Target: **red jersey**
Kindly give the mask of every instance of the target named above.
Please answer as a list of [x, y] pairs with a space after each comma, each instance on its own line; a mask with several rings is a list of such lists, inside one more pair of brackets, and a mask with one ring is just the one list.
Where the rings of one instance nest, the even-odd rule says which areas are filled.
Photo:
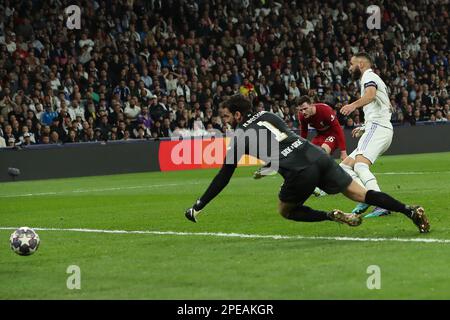
[[343, 130], [338, 121], [336, 114], [332, 108], [326, 104], [322, 103], [317, 103], [313, 105], [316, 107], [316, 113], [312, 116], [306, 119], [300, 111], [298, 117], [300, 121], [301, 129], [301, 136], [306, 139], [308, 134], [308, 124], [315, 128], [318, 136], [325, 136], [323, 137], [334, 136], [336, 139], [336, 143], [338, 148], [342, 151], [346, 150], [346, 145]]

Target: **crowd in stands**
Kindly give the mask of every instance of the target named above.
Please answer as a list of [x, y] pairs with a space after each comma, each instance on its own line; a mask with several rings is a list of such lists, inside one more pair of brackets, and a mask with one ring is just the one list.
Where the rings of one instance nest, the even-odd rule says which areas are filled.
[[[222, 121], [220, 103], [225, 97], [239, 93], [251, 97], [255, 110], [270, 111], [285, 119], [291, 128], [298, 128], [296, 98], [305, 94], [336, 109], [359, 98], [359, 82], [352, 79], [348, 71], [348, 62], [354, 53], [364, 51], [374, 57], [375, 69], [390, 89], [394, 123], [412, 125], [420, 121], [450, 121], [449, 72], [449, 20], [447, 0], [395, 1], [360, 1], [326, 0], [295, 1], [283, 0], [101, 0], [67, 1], [5, 0], [0, 3], [0, 146], [159, 138], [228, 130]], [[77, 4], [81, 9], [81, 29], [68, 29], [66, 22], [71, 18], [63, 10], [70, 4]], [[380, 6], [380, 29], [368, 29], [366, 7], [374, 4]], [[348, 117], [339, 117], [341, 124], [349, 129], [364, 122], [363, 112], [357, 110]]]

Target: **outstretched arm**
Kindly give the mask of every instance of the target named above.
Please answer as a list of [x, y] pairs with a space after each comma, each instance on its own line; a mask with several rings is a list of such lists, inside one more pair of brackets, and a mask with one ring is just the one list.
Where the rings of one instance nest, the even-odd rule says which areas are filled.
[[229, 182], [229, 181], [233, 174], [235, 170], [236, 166], [232, 164], [224, 164], [220, 170], [212, 181], [207, 189], [194, 206], [196, 210], [200, 210], [204, 208], [207, 204], [221, 192]]
[[236, 166], [235, 164], [228, 164], [224, 163], [224, 164], [220, 170], [212, 181], [207, 189], [203, 195], [198, 199], [194, 205], [185, 212], [185, 217], [192, 221], [196, 223], [196, 217], [205, 206], [223, 190], [228, 183], [233, 174], [235, 170]]
[[194, 205], [185, 212], [185, 217], [192, 221], [196, 223], [196, 217], [205, 206], [223, 190], [228, 183], [234, 172], [237, 166], [237, 164], [242, 155], [244, 151], [237, 148], [238, 144], [238, 141], [246, 141], [244, 140], [240, 140], [236, 134], [231, 138], [231, 139], [223, 164], [220, 170], [214, 178], [207, 189], [202, 196], [198, 199]]

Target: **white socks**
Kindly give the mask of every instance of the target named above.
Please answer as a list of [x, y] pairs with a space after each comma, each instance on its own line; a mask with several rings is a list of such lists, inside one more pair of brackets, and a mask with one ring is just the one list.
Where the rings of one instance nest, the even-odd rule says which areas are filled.
[[358, 175], [350, 166], [346, 165], [341, 163], [340, 165], [352, 178], [354, 180], [358, 183], [363, 187], [366, 188]]
[[380, 189], [376, 179], [369, 169], [369, 167], [366, 163], [357, 162], [354, 166], [354, 171], [358, 176], [360, 180], [367, 190], [381, 191], [380, 190]]

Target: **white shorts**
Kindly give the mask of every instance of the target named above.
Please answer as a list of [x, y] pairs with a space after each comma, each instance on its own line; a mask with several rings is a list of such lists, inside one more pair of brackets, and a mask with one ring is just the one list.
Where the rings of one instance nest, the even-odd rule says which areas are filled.
[[392, 141], [393, 135], [393, 129], [374, 123], [370, 123], [363, 134], [358, 142], [357, 148], [349, 155], [353, 160], [358, 155], [362, 155], [373, 163], [388, 149]]

